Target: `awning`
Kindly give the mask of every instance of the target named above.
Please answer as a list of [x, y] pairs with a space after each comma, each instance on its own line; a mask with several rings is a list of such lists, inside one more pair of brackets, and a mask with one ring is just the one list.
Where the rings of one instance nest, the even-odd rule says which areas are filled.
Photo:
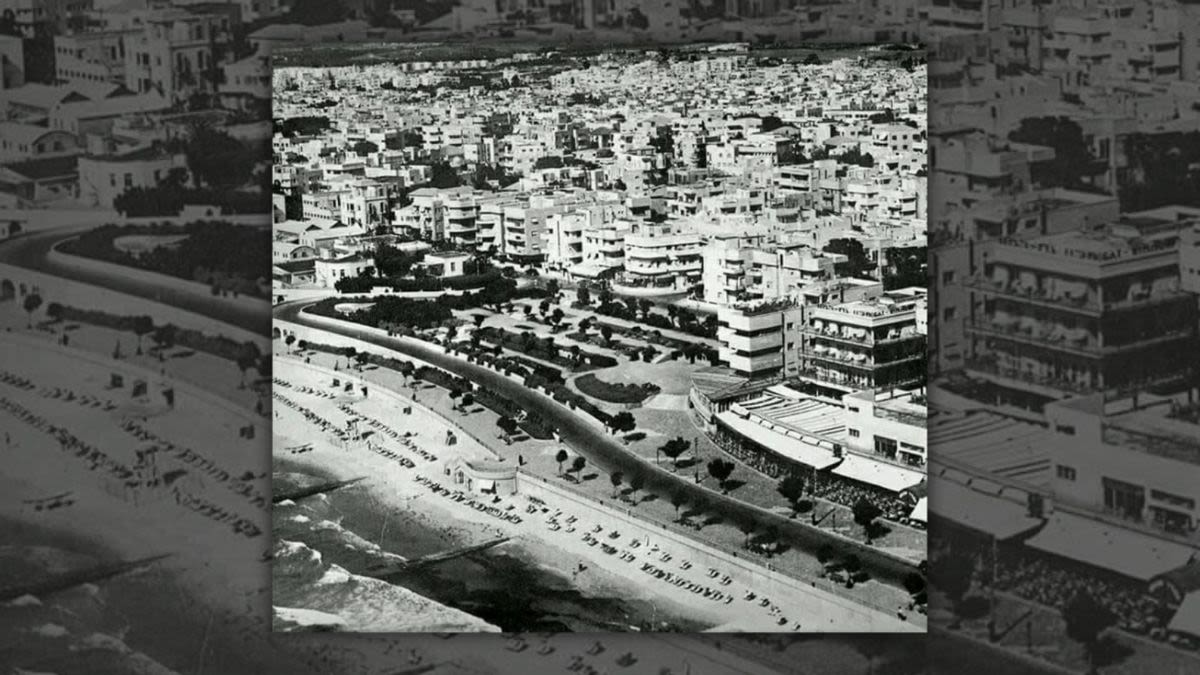
[[927, 497], [922, 497], [917, 503], [909, 514], [909, 518], [916, 521], [924, 523], [927, 522]]
[[476, 480], [476, 484], [481, 491], [486, 491], [495, 489], [495, 480], [486, 479]]
[[[977, 491], [959, 482], [935, 476], [930, 481], [928, 492], [933, 501], [934, 514], [970, 529], [1004, 540], [1026, 533], [1041, 525], [1044, 521], [1029, 516], [1026, 505]], [[964, 481], [966, 475], [960, 475]]]
[[726, 411], [717, 415], [717, 420], [733, 432], [785, 458], [822, 470], [834, 465], [840, 460], [834, 456], [832, 451], [768, 429], [758, 423], [742, 418], [732, 412]]
[[1192, 636], [1200, 637], [1200, 591], [1196, 591], [1187, 595], [1171, 619], [1167, 627], [1169, 631], [1185, 633]]
[[592, 262], [583, 262], [571, 266], [568, 270], [570, 274], [577, 277], [591, 278], [595, 278], [612, 268]]
[[832, 470], [833, 474], [885, 489], [896, 493], [919, 484], [926, 478], [924, 473], [847, 452], [842, 463]]
[[1026, 543], [1033, 548], [1095, 566], [1101, 567], [1141, 581], [1147, 581], [1158, 575], [1186, 564], [1198, 552], [1194, 548], [1162, 539], [1151, 535], [1067, 512], [1054, 513], [1045, 528]]

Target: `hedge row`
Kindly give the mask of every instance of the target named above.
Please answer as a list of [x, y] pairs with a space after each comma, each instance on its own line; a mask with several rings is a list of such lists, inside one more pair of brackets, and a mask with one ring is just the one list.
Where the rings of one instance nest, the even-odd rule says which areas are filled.
[[55, 318], [113, 329], [119, 331], [152, 336], [170, 334], [169, 343], [162, 346], [178, 346], [209, 354], [235, 362], [242, 358], [257, 359], [263, 357], [259, 348], [254, 342], [239, 342], [224, 336], [206, 334], [196, 330], [180, 328], [171, 324], [155, 324], [150, 316], [131, 316], [114, 314], [100, 310], [89, 310], [53, 303]]

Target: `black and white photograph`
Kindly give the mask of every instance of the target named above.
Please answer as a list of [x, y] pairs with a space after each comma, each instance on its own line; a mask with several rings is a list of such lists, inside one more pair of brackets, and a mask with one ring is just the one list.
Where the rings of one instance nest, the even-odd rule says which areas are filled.
[[926, 91], [923, 48], [897, 44], [814, 49], [723, 43], [657, 49], [476, 49], [394, 46], [276, 50], [274, 77], [274, 255], [275, 262], [273, 596], [276, 627], [379, 631], [919, 632], [924, 630], [925, 330]]
[[[463, 674], [1006, 673], [1169, 675], [1200, 670], [1196, 532], [1200, 146], [1200, 6], [1186, 0], [830, 0], [7, 0], [0, 16], [0, 673], [459, 673]], [[880, 356], [902, 362], [920, 340], [922, 373], [876, 367]], [[834, 311], [856, 301], [891, 305], [879, 314]], [[912, 128], [911, 165], [893, 150]], [[852, 292], [835, 298], [799, 293], [813, 286]]]
[[[1195, 4], [1097, 2], [1012, 8], [981, 25], [996, 28], [992, 42], [961, 38], [946, 20], [930, 58], [930, 364], [929, 488], [933, 632], [985, 646], [1019, 672], [1183, 673], [1200, 669], [1200, 595], [1196, 499], [1200, 497], [1200, 341], [1197, 336], [1200, 257], [1200, 96]], [[940, 672], [960, 672], [955, 659], [966, 647], [933, 653]]]

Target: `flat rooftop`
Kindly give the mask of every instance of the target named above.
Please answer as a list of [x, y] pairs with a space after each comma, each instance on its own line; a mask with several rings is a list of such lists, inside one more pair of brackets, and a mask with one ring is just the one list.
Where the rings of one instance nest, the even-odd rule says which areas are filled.
[[1200, 465], [1200, 406], [1194, 404], [1189, 408], [1180, 396], [1150, 405], [1107, 416], [1102, 423], [1102, 434], [1106, 443], [1185, 463]]
[[1050, 482], [1050, 460], [1047, 450], [1056, 442], [1054, 433], [1042, 426], [989, 412], [976, 412], [938, 420], [927, 430], [929, 447], [936, 447], [940, 458], [977, 469], [986, 474], [1018, 481], [1034, 486], [1047, 486]]

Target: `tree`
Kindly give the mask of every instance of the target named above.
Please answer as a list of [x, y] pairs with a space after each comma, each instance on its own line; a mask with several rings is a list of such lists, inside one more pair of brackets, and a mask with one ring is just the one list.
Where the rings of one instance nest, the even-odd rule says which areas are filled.
[[735, 468], [733, 462], [719, 458], [716, 458], [709, 461], [706, 467], [710, 476], [717, 480], [723, 492], [728, 492], [727, 485], [727, 481]]
[[623, 481], [623, 472], [617, 471], [610, 474], [610, 482], [614, 489], [613, 498], [617, 498], [619, 488]]
[[927, 285], [927, 248], [923, 246], [895, 247], [886, 250], [886, 258], [888, 262], [888, 269], [883, 278], [884, 290], [890, 290], [914, 286], [923, 287]]
[[822, 544], [817, 551], [817, 559], [820, 564], [824, 565], [832, 561], [836, 554], [834, 548], [828, 544]]
[[28, 327], [32, 329], [32, 316], [42, 304], [42, 299], [40, 295], [36, 293], [30, 293], [25, 298], [23, 302], [23, 307], [29, 316], [28, 323]]
[[568, 452], [564, 449], [559, 449], [555, 456], [555, 459], [559, 466], [559, 474], [563, 473], [562, 472], [562, 466], [564, 462], [568, 459]]
[[51, 302], [47, 305], [46, 314], [47, 316], [55, 321], [60, 320], [64, 312], [64, 306], [57, 302]]
[[580, 286], [576, 292], [576, 299], [579, 304], [583, 306], [587, 306], [591, 304], [591, 297], [590, 290], [585, 286]]
[[564, 314], [561, 308], [556, 307], [553, 311], [550, 317], [551, 324], [558, 325], [563, 320]]
[[821, 58], [814, 52], [810, 52], [805, 58], [802, 63], [804, 65], [821, 65], [822, 63]]
[[579, 474], [585, 468], [586, 464], [586, 459], [582, 456], [577, 456], [572, 460], [571, 473]]
[[904, 578], [903, 583], [906, 590], [912, 595], [916, 595], [925, 590], [927, 584], [925, 578], [920, 574], [916, 572], [909, 572]]
[[841, 254], [847, 256], [848, 260], [835, 266], [835, 271], [839, 276], [862, 277], [869, 276], [870, 271], [877, 266], [866, 253], [861, 241], [849, 238], [831, 239], [828, 244], [822, 249], [826, 252]]
[[1099, 602], [1087, 590], [1081, 590], [1067, 603], [1062, 612], [1068, 637], [1084, 646], [1089, 661], [1089, 673], [1096, 673], [1101, 633], [1117, 623], [1117, 616], [1105, 605]]
[[[160, 349], [172, 347], [175, 343], [177, 332], [177, 327], [173, 324], [164, 324], [157, 327], [152, 335], [152, 339]], [[295, 339], [293, 335], [288, 336], [293, 340]]]
[[1009, 140], [1054, 148], [1054, 158], [1032, 164], [1029, 171], [1033, 182], [1043, 187], [1058, 187], [1075, 188], [1087, 186], [1085, 179], [1107, 168], [1092, 155], [1089, 143], [1085, 139], [1082, 128], [1076, 121], [1063, 116], [1053, 117], [1023, 118], [1017, 129], [1009, 133]]
[[357, 156], [363, 157], [378, 152], [379, 148], [375, 143], [365, 140], [361, 140], [352, 145], [352, 150]]
[[629, 484], [631, 491], [631, 495], [634, 495], [641, 491], [645, 486], [645, 478], [643, 474], [639, 473], [633, 475], [629, 482]]
[[464, 412], [468, 412], [473, 405], [475, 401], [473, 396], [470, 392], [463, 394], [461, 404], [461, 408]]
[[865, 498], [859, 498], [852, 507], [853, 515], [855, 523], [863, 527], [866, 535], [869, 544], [872, 538], [872, 532], [876, 519], [882, 514], [882, 510], [873, 502]]
[[750, 539], [756, 529], [756, 524], [751, 521], [743, 521], [739, 523], [739, 529], [745, 536], [743, 547], [748, 549], [750, 545]]
[[242, 186], [249, 181], [257, 161], [257, 152], [227, 133], [204, 124], [195, 127], [184, 148], [188, 166], [193, 175], [201, 182], [209, 187], [219, 190], [231, 190]]
[[666, 442], [660, 449], [663, 454], [673, 461], [673, 470], [678, 470], [678, 460], [690, 447], [691, 443], [680, 436]]
[[292, 345], [296, 342], [296, 336], [293, 334], [288, 334], [284, 340], [286, 346], [290, 349]]
[[[506, 416], [502, 416], [497, 419], [496, 424], [501, 430], [505, 437], [508, 438], [516, 432], [517, 424], [513, 418]], [[560, 450], [558, 454], [562, 457], [555, 456], [560, 465], [560, 474], [561, 472], [561, 464], [566, 458], [566, 454], [564, 450]]]
[[137, 345], [136, 354], [142, 354], [142, 343], [143, 337], [152, 333], [155, 327], [152, 317], [145, 315], [134, 317], [132, 328], [137, 338]]
[[603, 339], [606, 345], [610, 344], [613, 333], [613, 329], [607, 324], [603, 324], [600, 328], [600, 332]]
[[620, 411], [612, 417], [609, 423], [612, 428], [616, 433], [633, 431], [636, 427], [636, 420], [630, 411]]
[[798, 474], [788, 474], [779, 483], [776, 490], [788, 501], [792, 508], [792, 517], [795, 517], [799, 510], [799, 502], [802, 498], [804, 493], [805, 483], [804, 479]]
[[258, 360], [247, 355], [240, 355], [236, 360], [236, 364], [240, 372], [241, 378], [239, 384], [239, 389], [245, 389], [246, 386], [245, 379], [246, 372], [251, 368], [255, 367]]
[[678, 521], [680, 508], [687, 502], [687, 496], [682, 490], [678, 490], [671, 495], [671, 502], [675, 509], [676, 513], [676, 518]]

